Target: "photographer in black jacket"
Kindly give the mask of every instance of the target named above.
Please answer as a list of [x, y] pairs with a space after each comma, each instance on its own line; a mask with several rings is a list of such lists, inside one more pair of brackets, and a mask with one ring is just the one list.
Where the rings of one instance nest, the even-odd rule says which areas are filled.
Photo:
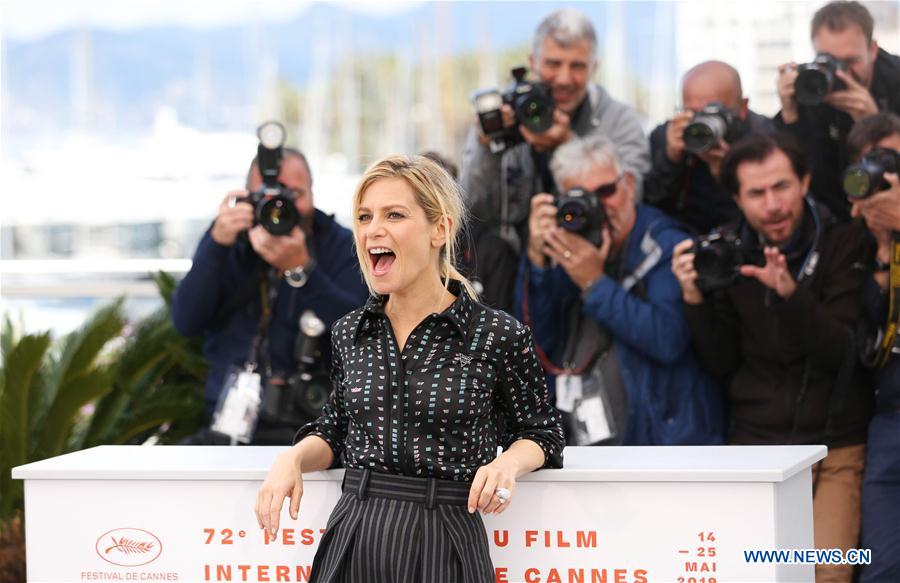
[[[686, 227], [695, 233], [706, 233], [718, 226], [736, 219], [741, 215], [730, 194], [724, 191], [717, 182], [719, 167], [732, 142], [752, 131], [766, 131], [772, 129], [772, 120], [749, 110], [749, 99], [743, 96], [740, 75], [734, 67], [721, 61], [706, 61], [695, 66], [682, 77], [682, 110], [671, 119], [655, 128], [650, 136], [650, 143], [652, 168], [645, 177], [644, 192], [645, 202], [663, 210], [680, 221]], [[718, 107], [724, 107], [724, 117], [719, 118], [727, 128], [724, 136], [703, 148], [697, 148], [685, 143], [685, 132], [696, 128], [703, 132], [707, 125], [697, 123], [696, 114]]]
[[794, 134], [807, 149], [812, 169], [811, 189], [818, 200], [826, 205], [839, 220], [849, 220], [850, 206], [841, 188], [840, 174], [850, 161], [847, 149], [847, 136], [854, 123], [865, 117], [884, 111], [900, 114], [900, 58], [881, 49], [873, 38], [874, 23], [871, 14], [858, 2], [836, 1], [823, 6], [813, 17], [811, 29], [812, 44], [818, 54], [828, 53], [842, 63], [833, 74], [836, 87], [825, 95], [821, 102], [813, 105], [798, 104], [797, 81], [801, 66], [792, 62], [780, 66], [777, 84], [782, 109], [775, 119], [776, 125]]
[[[738, 237], [743, 254], [754, 262], [739, 261], [739, 277], [716, 292], [700, 293], [709, 286], [708, 262], [698, 260], [691, 239], [676, 245], [671, 267], [679, 281], [697, 355], [708, 372], [730, 379], [727, 395], [732, 419], [730, 443], [742, 445], [825, 444], [830, 448], [827, 457], [814, 467], [814, 536], [816, 548], [857, 548], [860, 519], [860, 497], [867, 426], [871, 410], [871, 380], [856, 364], [855, 324], [859, 316], [864, 273], [861, 266], [866, 256], [866, 234], [859, 224], [831, 222], [827, 209], [806, 194], [810, 179], [802, 152], [789, 136], [774, 133], [752, 135], [734, 144], [721, 165], [722, 186], [732, 193], [744, 217], [731, 231]], [[852, 567], [845, 565], [816, 565], [817, 580], [850, 581]]]

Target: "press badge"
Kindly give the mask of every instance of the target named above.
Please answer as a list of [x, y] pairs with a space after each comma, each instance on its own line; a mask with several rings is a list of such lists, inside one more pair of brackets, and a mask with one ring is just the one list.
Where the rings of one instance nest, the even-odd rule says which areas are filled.
[[579, 445], [588, 445], [603, 441], [614, 436], [602, 397], [598, 395], [585, 399], [579, 400], [575, 408], [574, 414], [578, 422], [576, 426], [576, 440]]
[[213, 419], [212, 430], [231, 437], [232, 444], [250, 442], [257, 421], [261, 398], [261, 378], [259, 374], [246, 369], [232, 372], [227, 378], [226, 384], [221, 394]]
[[574, 398], [572, 405], [574, 432], [574, 439], [577, 445], [590, 445], [605, 441], [617, 436], [617, 429], [604, 378], [599, 366], [595, 366], [589, 374], [578, 376], [578, 396]]
[[575, 400], [582, 398], [582, 380], [580, 375], [561, 374], [557, 376], [555, 385], [556, 395], [556, 408], [563, 412], [570, 413], [573, 411]]

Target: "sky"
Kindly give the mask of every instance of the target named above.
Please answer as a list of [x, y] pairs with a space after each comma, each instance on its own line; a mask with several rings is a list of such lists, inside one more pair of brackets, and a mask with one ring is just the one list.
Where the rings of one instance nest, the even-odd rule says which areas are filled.
[[[144, 26], [174, 24], [197, 28], [211, 28], [243, 22], [250, 18], [258, 18], [263, 21], [274, 21], [297, 16], [306, 10], [313, 2], [297, 0], [104, 0], [1, 0], [0, 5], [0, 29], [4, 37], [15, 40], [34, 40], [62, 30], [84, 25], [120, 31]], [[357, 12], [388, 17], [407, 11], [423, 2], [419, 1], [363, 2], [330, 0]]]

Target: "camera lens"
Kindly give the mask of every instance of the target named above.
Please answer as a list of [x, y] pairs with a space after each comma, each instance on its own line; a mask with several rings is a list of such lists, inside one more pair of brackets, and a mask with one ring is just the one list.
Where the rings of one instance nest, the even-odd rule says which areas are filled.
[[542, 108], [541, 104], [532, 99], [526, 101], [523, 107], [524, 114], [531, 124], [535, 124], [540, 123], [540, 117], [542, 113]]
[[689, 152], [696, 153], [701, 153], [712, 149], [716, 143], [716, 137], [712, 128], [708, 125], [700, 122], [690, 124], [684, 129], [683, 138], [685, 143], [685, 147]]
[[588, 221], [586, 204], [581, 200], [576, 199], [568, 201], [562, 204], [558, 210], [557, 216], [559, 225], [568, 231], [573, 232], [579, 232], [586, 227]]
[[798, 104], [806, 106], [812, 106], [821, 103], [830, 90], [831, 86], [831, 80], [829, 75], [824, 71], [817, 69], [806, 69], [799, 72], [795, 82], [795, 98]]
[[517, 116], [522, 124], [531, 131], [538, 133], [542, 133], [548, 130], [552, 126], [553, 120], [552, 114], [553, 110], [552, 105], [540, 96], [531, 94], [519, 103], [517, 109]]
[[685, 149], [689, 152], [697, 154], [705, 152], [716, 147], [724, 138], [727, 131], [727, 126], [723, 118], [715, 114], [697, 115], [685, 129], [683, 133], [683, 137], [685, 144]]
[[854, 165], [847, 169], [843, 178], [843, 188], [846, 194], [850, 198], [857, 199], [864, 198], [871, 193], [872, 180], [866, 169], [862, 166]]
[[292, 202], [281, 196], [276, 196], [266, 201], [258, 208], [257, 217], [257, 222], [263, 226], [265, 230], [274, 235], [278, 236], [287, 235], [298, 223], [299, 216], [297, 211]]
[[843, 174], [842, 184], [844, 191], [849, 198], [854, 199], [866, 198], [876, 192], [890, 188], [890, 184], [884, 178], [885, 172], [896, 173], [900, 164], [900, 153], [888, 148], [875, 148], [867, 154], [858, 162], [848, 167]]

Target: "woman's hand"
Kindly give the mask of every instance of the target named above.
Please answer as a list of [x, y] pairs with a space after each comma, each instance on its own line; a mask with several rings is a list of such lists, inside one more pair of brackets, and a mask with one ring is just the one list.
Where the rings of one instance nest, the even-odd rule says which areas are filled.
[[290, 498], [290, 514], [293, 519], [297, 519], [303, 488], [300, 457], [296, 449], [292, 449], [279, 455], [259, 490], [255, 507], [255, 512], [260, 529], [266, 529], [272, 538], [276, 535], [279, 525], [280, 516], [285, 498]]
[[[490, 463], [478, 469], [471, 487], [468, 502], [468, 513], [474, 513], [477, 507], [484, 514], [496, 513], [501, 514], [509, 507], [515, 491], [516, 478], [519, 474], [519, 464], [513, 457], [503, 454]], [[506, 488], [511, 495], [503, 503], [495, 494], [496, 488]]]

